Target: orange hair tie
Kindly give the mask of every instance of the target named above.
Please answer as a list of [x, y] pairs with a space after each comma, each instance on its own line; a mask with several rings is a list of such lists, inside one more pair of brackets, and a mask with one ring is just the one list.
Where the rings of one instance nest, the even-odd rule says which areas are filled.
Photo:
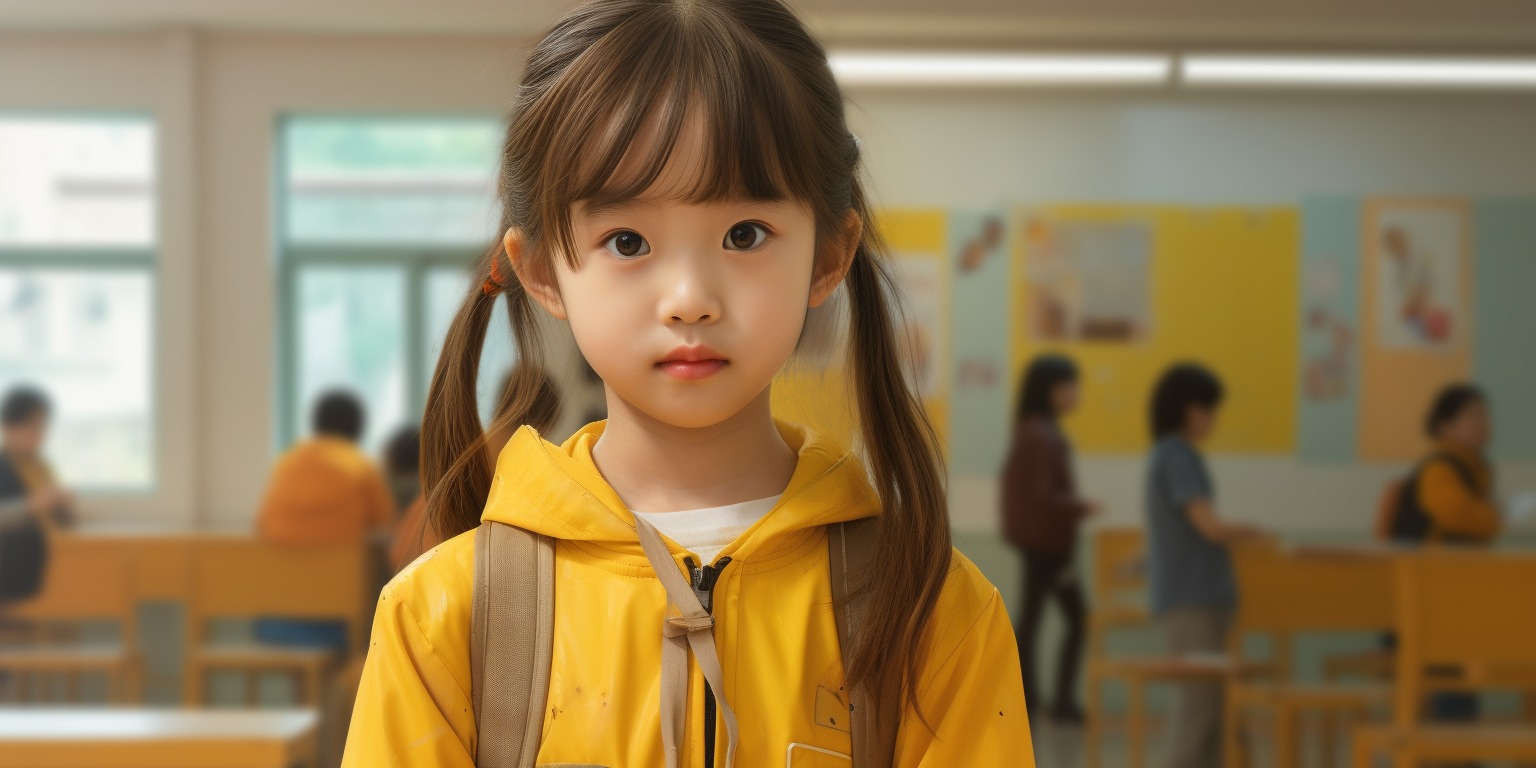
[[501, 273], [500, 265], [501, 259], [493, 257], [490, 272], [490, 279], [484, 282], [482, 288], [484, 294], [488, 296], [493, 296], [499, 293], [503, 290], [505, 282]]

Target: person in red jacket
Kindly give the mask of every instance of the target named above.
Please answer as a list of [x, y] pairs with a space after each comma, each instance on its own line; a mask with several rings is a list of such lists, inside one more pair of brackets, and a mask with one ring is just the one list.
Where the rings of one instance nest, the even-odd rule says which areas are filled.
[[[1027, 705], [1032, 716], [1046, 712], [1057, 723], [1080, 724], [1084, 715], [1075, 700], [1076, 682], [1086, 630], [1086, 604], [1073, 563], [1078, 528], [1084, 519], [1096, 513], [1098, 505], [1077, 495], [1072, 469], [1070, 444], [1059, 428], [1058, 420], [1076, 407], [1078, 400], [1078, 372], [1071, 359], [1058, 355], [1041, 355], [1031, 362], [1021, 386], [1014, 437], [1004, 471], [1002, 495], [1003, 528], [1008, 541], [1022, 553], [1025, 566], [1023, 607], [1016, 626]], [[1067, 633], [1060, 650], [1053, 697], [1048, 709], [1042, 708], [1035, 670], [1035, 646], [1046, 598], [1054, 598], [1066, 619]]]

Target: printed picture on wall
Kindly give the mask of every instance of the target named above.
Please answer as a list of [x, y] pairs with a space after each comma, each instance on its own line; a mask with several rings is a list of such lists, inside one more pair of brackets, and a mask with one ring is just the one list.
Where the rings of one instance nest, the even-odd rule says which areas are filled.
[[1028, 223], [1025, 235], [1025, 280], [1027, 284], [1029, 334], [1038, 341], [1080, 341], [1126, 343], [1144, 341], [1150, 333], [1151, 305], [1151, 270], [1153, 234], [1150, 224], [1142, 221], [1066, 221], [1037, 216]]
[[1377, 342], [1381, 347], [1404, 349], [1445, 349], [1454, 345], [1466, 321], [1466, 309], [1462, 304], [1462, 285], [1467, 233], [1466, 213], [1454, 206], [1429, 203], [1393, 203], [1375, 206], [1373, 220], [1369, 223], [1370, 246], [1376, 272], [1376, 308]]
[[903, 339], [913, 386], [923, 397], [937, 394], [940, 388], [945, 336], [943, 322], [944, 313], [941, 258], [926, 256], [903, 257], [897, 253], [892, 260], [893, 272], [901, 294], [901, 315], [904, 321]]
[[1005, 228], [1001, 215], [993, 215], [984, 217], [970, 234], [965, 239], [956, 259], [957, 272], [963, 275], [973, 273], [990, 261], [1001, 257]]
[[995, 315], [1006, 314], [1008, 265], [1006, 256], [1007, 230], [1004, 213], [996, 212], [956, 211], [949, 219], [952, 248], [954, 313], [951, 320], [953, 324], [954, 384], [958, 391], [991, 389], [1001, 385], [1006, 367], [1007, 327], [997, 324]]
[[1325, 402], [1347, 398], [1353, 389], [1355, 329], [1347, 310], [1349, 298], [1345, 293], [1344, 279], [1338, 261], [1322, 261], [1308, 265], [1303, 276], [1303, 296], [1305, 316], [1302, 344], [1303, 364], [1303, 393], [1312, 402]]

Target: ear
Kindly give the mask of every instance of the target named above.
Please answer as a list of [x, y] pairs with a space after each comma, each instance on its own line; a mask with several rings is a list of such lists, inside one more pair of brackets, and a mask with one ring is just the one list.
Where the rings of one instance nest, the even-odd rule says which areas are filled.
[[528, 294], [549, 313], [558, 319], [567, 319], [566, 311], [556, 283], [554, 279], [553, 270], [533, 264], [526, 251], [521, 230], [515, 227], [508, 229], [504, 236], [503, 243], [510, 263], [518, 279]]
[[835, 241], [828, 244], [818, 263], [813, 279], [808, 303], [810, 307], [817, 307], [828, 299], [845, 278], [862, 238], [863, 222], [856, 210], [848, 209], [845, 213], [842, 229]]

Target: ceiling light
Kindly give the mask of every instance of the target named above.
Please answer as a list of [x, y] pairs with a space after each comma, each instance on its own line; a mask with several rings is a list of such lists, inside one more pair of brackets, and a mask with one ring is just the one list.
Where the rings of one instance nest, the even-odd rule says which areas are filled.
[[1004, 86], [1021, 85], [1126, 85], [1167, 83], [1171, 70], [1171, 58], [1163, 55], [1008, 54], [908, 53], [844, 52], [830, 54], [829, 61], [835, 76], [842, 85], [926, 86], [947, 85]]
[[1343, 87], [1440, 88], [1536, 88], [1536, 59], [1362, 57], [1318, 56], [1192, 55], [1184, 57], [1181, 68], [1182, 82], [1197, 86], [1215, 85]]

